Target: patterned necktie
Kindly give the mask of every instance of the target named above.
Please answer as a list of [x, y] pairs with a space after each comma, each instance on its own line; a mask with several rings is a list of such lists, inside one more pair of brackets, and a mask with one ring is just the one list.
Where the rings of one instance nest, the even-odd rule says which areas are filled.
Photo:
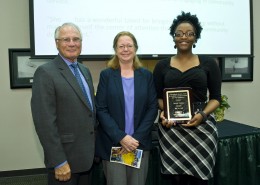
[[78, 65], [75, 63], [71, 64], [71, 65], [74, 71], [74, 74], [78, 82], [78, 83], [82, 90], [87, 102], [89, 106], [93, 111], [92, 104], [91, 105], [90, 101], [85, 88], [84, 87], [83, 83], [78, 70]]

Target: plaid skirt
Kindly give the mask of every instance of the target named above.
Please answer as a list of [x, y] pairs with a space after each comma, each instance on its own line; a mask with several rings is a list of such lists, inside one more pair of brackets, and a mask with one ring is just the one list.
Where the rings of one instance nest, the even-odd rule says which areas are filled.
[[206, 122], [201, 124], [196, 127], [190, 128], [184, 127], [180, 125], [174, 126], [169, 129], [159, 124], [159, 140], [161, 163], [161, 172], [164, 174], [184, 174], [191, 175], [204, 180], [207, 180], [213, 177], [213, 168], [215, 164], [216, 159], [217, 147], [217, 135], [218, 137], [217, 129], [213, 122], [207, 120]]

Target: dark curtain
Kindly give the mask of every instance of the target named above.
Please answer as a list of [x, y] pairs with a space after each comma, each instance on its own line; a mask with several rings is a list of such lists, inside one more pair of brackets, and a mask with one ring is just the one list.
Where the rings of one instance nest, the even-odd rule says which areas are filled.
[[260, 185], [260, 134], [245, 135], [237, 137], [227, 138], [219, 140], [218, 144], [218, 148], [217, 159], [215, 168], [214, 173], [214, 185]]

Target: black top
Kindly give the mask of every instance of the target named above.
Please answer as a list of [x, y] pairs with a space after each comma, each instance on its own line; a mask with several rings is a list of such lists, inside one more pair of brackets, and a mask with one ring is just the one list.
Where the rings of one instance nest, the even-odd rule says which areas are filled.
[[216, 62], [212, 58], [204, 56], [199, 55], [199, 59], [200, 63], [199, 65], [191, 68], [186, 71], [182, 72], [176, 68], [170, 66], [171, 58], [167, 58], [160, 61], [156, 64], [154, 71], [154, 78], [157, 94], [157, 98], [162, 99], [163, 97], [163, 88], [186, 87], [192, 87], [193, 101], [196, 102], [207, 102], [207, 89], [209, 92], [209, 100], [212, 99], [218, 100], [220, 103], [221, 99], [221, 75], [220, 70]]

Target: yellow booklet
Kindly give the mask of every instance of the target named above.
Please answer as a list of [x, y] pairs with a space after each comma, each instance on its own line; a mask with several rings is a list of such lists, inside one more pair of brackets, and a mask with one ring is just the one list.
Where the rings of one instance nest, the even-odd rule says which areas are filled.
[[121, 147], [112, 147], [111, 151], [110, 162], [114, 162], [119, 163], [136, 168], [140, 168], [142, 156], [143, 150], [137, 149], [135, 151], [123, 154], [119, 154], [121, 150]]

